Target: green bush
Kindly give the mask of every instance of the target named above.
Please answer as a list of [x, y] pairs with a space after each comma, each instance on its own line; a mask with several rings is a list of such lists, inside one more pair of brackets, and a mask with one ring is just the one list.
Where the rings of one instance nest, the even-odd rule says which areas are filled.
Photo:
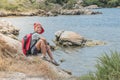
[[4, 5], [4, 9], [12, 11], [17, 11], [18, 7], [17, 5], [9, 4], [5, 6]]
[[101, 7], [113, 7], [120, 6], [120, 0], [83, 0], [83, 6], [96, 5], [100, 6]]
[[53, 5], [52, 3], [44, 2], [46, 3], [41, 3], [37, 4], [37, 9], [41, 9], [47, 11], [51, 10], [54, 6]]
[[72, 9], [75, 5], [76, 4], [76, 0], [68, 0], [67, 3], [62, 7], [65, 9]]
[[0, 0], [0, 7], [1, 9], [5, 7], [7, 4], [7, 0]]
[[47, 2], [52, 3], [63, 5], [63, 4], [68, 3], [75, 2], [77, 0], [46, 0]]
[[83, 76], [82, 76], [80, 80], [120, 80], [120, 53], [116, 52], [111, 52], [111, 56], [109, 56], [106, 54], [99, 58], [98, 62], [96, 66], [97, 70], [95, 73], [91, 73], [87, 75]]
[[94, 5], [92, 4], [97, 5], [99, 4], [99, 0], [84, 0], [84, 2], [83, 0], [84, 6]]
[[117, 0], [110, 0], [110, 2], [109, 0], [107, 4], [109, 7], [113, 7], [111, 6], [115, 7], [119, 5], [120, 3], [119, 4], [120, 0], [119, 1]]

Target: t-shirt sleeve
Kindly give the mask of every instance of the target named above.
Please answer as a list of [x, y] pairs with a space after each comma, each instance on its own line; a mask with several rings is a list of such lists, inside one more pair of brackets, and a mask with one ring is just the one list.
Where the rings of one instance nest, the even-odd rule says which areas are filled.
[[31, 45], [29, 46], [33, 47], [38, 40], [40, 39], [41, 35], [37, 33], [33, 33], [35, 34], [32, 34]]
[[41, 35], [37, 33], [34, 33], [32, 36], [32, 40], [36, 40], [40, 39]]

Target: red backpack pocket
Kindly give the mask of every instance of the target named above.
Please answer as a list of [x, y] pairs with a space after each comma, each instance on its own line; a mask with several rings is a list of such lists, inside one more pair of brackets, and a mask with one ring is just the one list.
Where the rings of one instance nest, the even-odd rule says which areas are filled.
[[31, 33], [26, 35], [22, 38], [22, 50], [24, 54], [24, 55], [28, 55], [32, 53], [31, 52], [30, 47], [32, 34]]

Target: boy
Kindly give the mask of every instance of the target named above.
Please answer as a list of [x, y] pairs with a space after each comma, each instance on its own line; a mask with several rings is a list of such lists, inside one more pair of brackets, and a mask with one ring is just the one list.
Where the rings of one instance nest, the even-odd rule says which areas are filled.
[[46, 52], [50, 58], [50, 62], [51, 62], [57, 66], [59, 65], [53, 58], [53, 57], [50, 47], [47, 42], [45, 38], [40, 35], [41, 34], [45, 31], [44, 30], [41, 24], [39, 23], [34, 23], [34, 33], [32, 35], [31, 45], [32, 49], [31, 47], [31, 52], [33, 55], [37, 55], [38, 53], [42, 53], [41, 57], [42, 59], [46, 59]]

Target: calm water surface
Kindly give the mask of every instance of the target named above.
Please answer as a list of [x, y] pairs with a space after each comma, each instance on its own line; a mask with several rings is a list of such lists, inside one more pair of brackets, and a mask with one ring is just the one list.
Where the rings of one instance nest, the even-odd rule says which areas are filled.
[[21, 29], [20, 31], [20, 35], [17, 37], [20, 39], [26, 34], [32, 32], [33, 30], [33, 23], [36, 22], [41, 22], [45, 29], [45, 33], [42, 35], [45, 36], [50, 43], [54, 45], [55, 44], [51, 41], [56, 37], [54, 37], [54, 33], [59, 30], [68, 30], [76, 32], [89, 39], [101, 40], [107, 42], [107, 45], [102, 46], [88, 47], [80, 49], [81, 48], [69, 49], [60, 49], [53, 52], [56, 59], [58, 61], [62, 59], [65, 59], [65, 62], [61, 63], [60, 62], [60, 67], [64, 69], [66, 69], [72, 72], [74, 74], [72, 75], [78, 76], [86, 74], [91, 71], [95, 71], [95, 67], [94, 67], [96, 63], [97, 57], [101, 56], [104, 52], [108, 52], [110, 55], [109, 50], [118, 51], [120, 52], [120, 9], [114, 8], [109, 9], [105, 8], [107, 9], [99, 9], [96, 11], [100, 11], [104, 14], [94, 15], [88, 15], [70, 16], [66, 16], [48, 17], [40, 17], [36, 16], [32, 17], [18, 17], [0, 18], [0, 19], [4, 19], [9, 21], [13, 23], [14, 25], [19, 27]]

